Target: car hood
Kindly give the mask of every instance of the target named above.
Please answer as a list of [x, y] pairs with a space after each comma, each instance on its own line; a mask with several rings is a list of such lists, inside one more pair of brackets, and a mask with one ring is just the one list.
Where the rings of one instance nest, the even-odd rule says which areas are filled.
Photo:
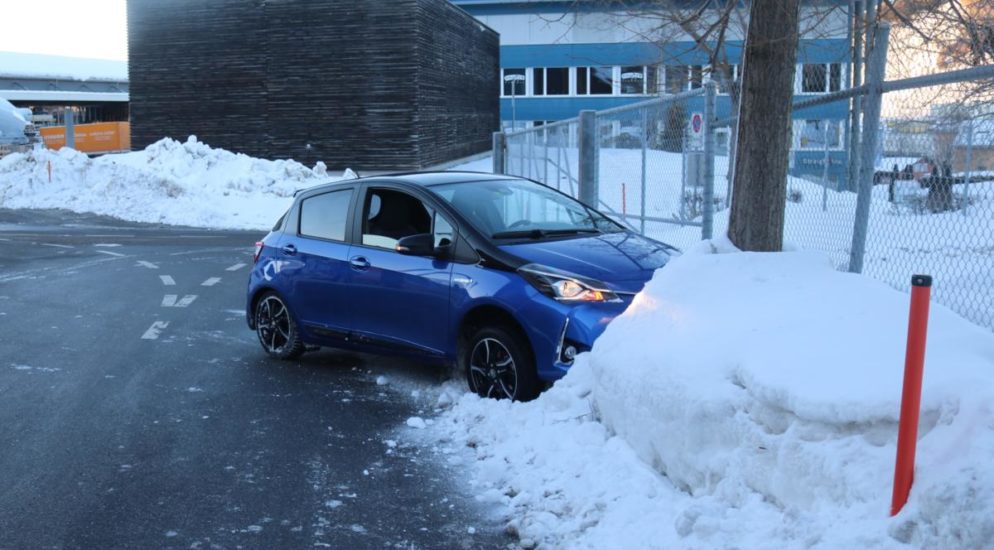
[[673, 248], [630, 232], [603, 234], [587, 237], [518, 243], [500, 246], [502, 250], [528, 262], [544, 265], [602, 281], [612, 290], [624, 292], [639, 292], [655, 270], [666, 264], [677, 251]]

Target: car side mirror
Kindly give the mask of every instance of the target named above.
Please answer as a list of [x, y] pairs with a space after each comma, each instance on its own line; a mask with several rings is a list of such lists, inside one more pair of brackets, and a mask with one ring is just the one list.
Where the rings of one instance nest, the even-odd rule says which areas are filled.
[[433, 234], [427, 233], [422, 234], [416, 234], [401, 238], [396, 244], [395, 249], [398, 253], [405, 255], [418, 256], [434, 256], [436, 252], [434, 245], [434, 238]]

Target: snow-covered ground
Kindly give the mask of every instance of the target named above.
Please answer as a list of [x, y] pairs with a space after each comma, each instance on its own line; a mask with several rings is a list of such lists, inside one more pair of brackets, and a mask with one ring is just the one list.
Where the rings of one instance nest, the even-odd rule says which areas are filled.
[[527, 546], [582, 548], [886, 548], [994, 548], [994, 471], [989, 467], [994, 451], [994, 336], [938, 305], [933, 306], [930, 323], [916, 479], [909, 503], [895, 519], [889, 516], [909, 298], [869, 277], [839, 272], [824, 254], [815, 252], [741, 253], [722, 240], [701, 244], [659, 271], [625, 314], [614, 321], [588, 354], [581, 355], [567, 376], [534, 402], [522, 404], [479, 399], [453, 384], [439, 398], [440, 419], [428, 429], [445, 451], [474, 456], [473, 478], [482, 499], [506, 504], [510, 526]]
[[[183, 143], [165, 138], [141, 151], [90, 158], [84, 154], [65, 148], [57, 152], [46, 149], [37, 149], [28, 153], [16, 153], [0, 158], [0, 208], [63, 208], [78, 212], [91, 212], [133, 221], [217, 228], [267, 230], [290, 205], [295, 190], [338, 179], [328, 175], [323, 164], [310, 168], [291, 160], [268, 161], [209, 147], [192, 136]], [[345, 177], [355, 177], [348, 171]]]

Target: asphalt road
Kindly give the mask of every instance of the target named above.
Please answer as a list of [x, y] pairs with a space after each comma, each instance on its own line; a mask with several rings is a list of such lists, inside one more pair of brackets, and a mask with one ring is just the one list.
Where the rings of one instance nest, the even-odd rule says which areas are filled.
[[[267, 359], [246, 325], [242, 308], [252, 246], [259, 234], [142, 225], [62, 212], [0, 210], [0, 548], [471, 548], [508, 546], [495, 512], [472, 499], [435, 451], [413, 444], [404, 422], [427, 407], [411, 391], [440, 383], [439, 370], [385, 359], [321, 350], [292, 363]], [[381, 374], [393, 382], [377, 386]]]

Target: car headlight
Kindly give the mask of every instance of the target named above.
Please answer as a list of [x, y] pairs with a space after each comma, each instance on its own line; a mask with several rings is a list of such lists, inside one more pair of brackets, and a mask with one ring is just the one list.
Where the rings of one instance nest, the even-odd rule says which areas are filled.
[[609, 302], [620, 301], [619, 297], [613, 292], [606, 289], [606, 285], [599, 281], [554, 268], [538, 264], [528, 264], [517, 269], [519, 274], [543, 294], [558, 301], [568, 303], [591, 302]]

